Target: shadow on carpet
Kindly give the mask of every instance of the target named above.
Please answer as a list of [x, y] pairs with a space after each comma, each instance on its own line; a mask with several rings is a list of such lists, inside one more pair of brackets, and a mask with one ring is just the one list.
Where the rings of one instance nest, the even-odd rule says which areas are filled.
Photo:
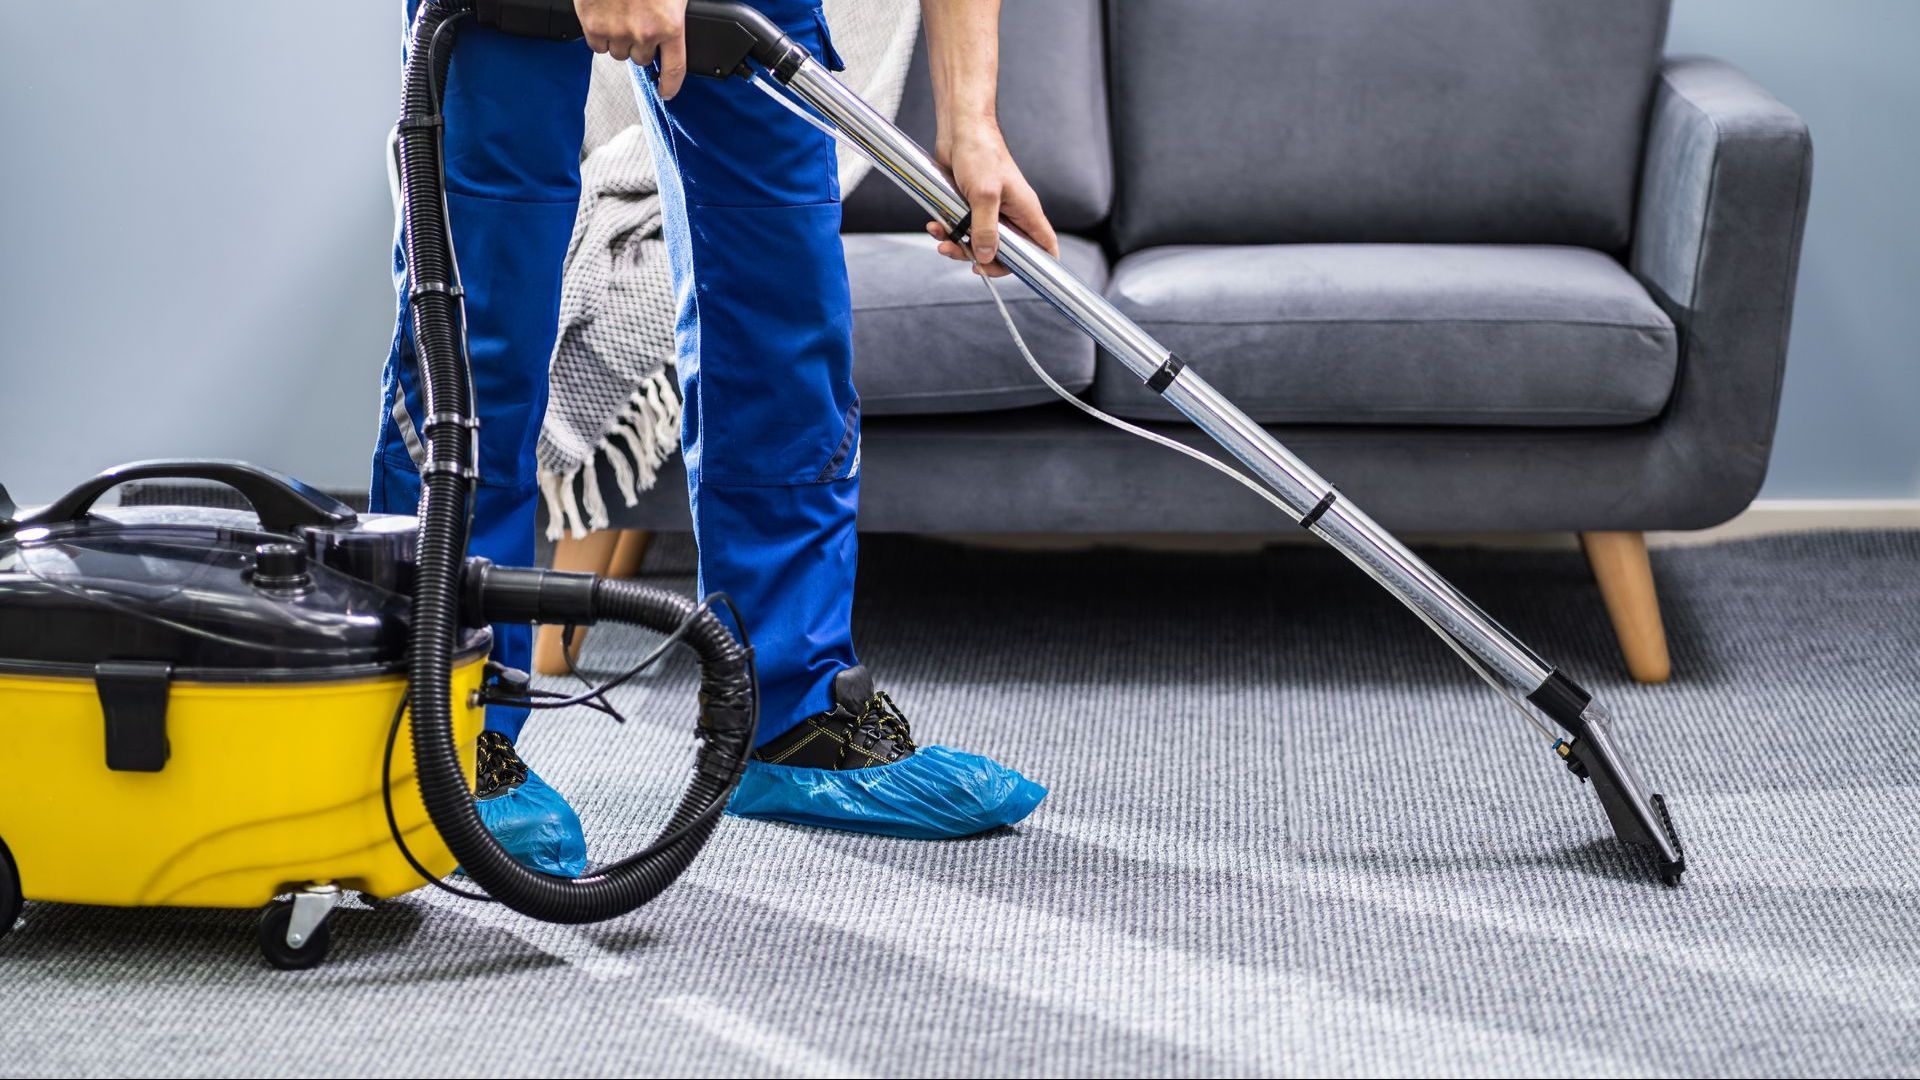
[[[1675, 663], [1670, 686], [1628, 683], [1587, 569], [1577, 554], [1434, 551], [1434, 564], [1523, 639], [1611, 703], [1678, 819], [1692, 863], [1684, 888], [1664, 889], [1621, 855], [1590, 792], [1414, 618], [1334, 555], [1306, 547], [1230, 556], [1002, 552], [913, 538], [866, 537], [856, 621], [860, 654], [914, 720], [917, 737], [998, 755], [1054, 792], [1023, 827], [956, 843], [913, 843], [730, 820], [683, 881], [633, 917], [593, 927], [553, 927], [426, 891], [338, 915], [332, 960], [312, 973], [269, 972], [256, 957], [249, 913], [83, 909], [35, 904], [0, 948], [0, 1070], [9, 1074], [722, 1075], [1177, 1074], [1730, 1075], [1911, 1073], [1920, 1059], [1920, 724], [1920, 536], [1858, 532], [1788, 537], [1654, 553]], [[625, 727], [585, 712], [540, 719], [523, 740], [528, 760], [577, 802], [601, 860], [638, 848], [661, 824], [691, 759], [692, 665], [679, 660], [620, 690]], [[649, 646], [650, 635], [601, 627], [590, 637], [585, 667], [606, 673]], [[690, 591], [690, 553], [669, 541], [650, 564], [657, 581]]]

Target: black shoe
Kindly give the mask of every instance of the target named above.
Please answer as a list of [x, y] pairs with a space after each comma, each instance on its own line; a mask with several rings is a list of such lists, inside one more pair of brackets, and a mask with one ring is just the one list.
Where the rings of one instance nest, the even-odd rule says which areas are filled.
[[512, 857], [529, 868], [550, 875], [571, 878], [581, 876], [587, 869], [587, 853], [581, 821], [565, 799], [522, 761], [512, 741], [499, 732], [486, 731], [479, 735], [475, 787], [475, 809], [486, 828]]
[[478, 740], [474, 793], [476, 799], [484, 800], [497, 797], [526, 783], [529, 776], [529, 769], [518, 755], [513, 743], [504, 735], [495, 731], [483, 731]]
[[859, 769], [896, 763], [916, 751], [909, 724], [886, 693], [874, 690], [872, 678], [863, 665], [838, 672], [832, 683], [835, 708], [807, 718], [790, 730], [760, 747], [753, 758], [764, 763], [833, 770]]

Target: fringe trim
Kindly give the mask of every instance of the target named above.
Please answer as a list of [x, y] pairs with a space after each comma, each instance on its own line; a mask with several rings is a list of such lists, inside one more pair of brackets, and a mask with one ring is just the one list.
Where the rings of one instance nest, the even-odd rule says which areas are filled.
[[617, 488], [627, 508], [636, 505], [640, 494], [655, 486], [659, 469], [679, 447], [681, 402], [669, 368], [662, 368], [640, 384], [620, 410], [588, 459], [564, 472], [541, 471], [538, 481], [549, 516], [547, 539], [556, 541], [567, 535], [582, 540], [591, 532], [610, 527], [610, 516], [600, 488], [598, 465], [603, 462], [612, 470]]

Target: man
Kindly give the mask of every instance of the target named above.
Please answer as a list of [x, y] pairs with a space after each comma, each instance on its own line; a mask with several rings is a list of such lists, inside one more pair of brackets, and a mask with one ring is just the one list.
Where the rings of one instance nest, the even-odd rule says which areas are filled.
[[[859, 403], [851, 379], [850, 313], [833, 142], [744, 81], [686, 77], [683, 0], [574, 0], [588, 48], [630, 62], [654, 146], [678, 305], [676, 365], [683, 391], [683, 444], [699, 557], [700, 592], [725, 591], [739, 608], [757, 653], [762, 695], [759, 745], [729, 812], [839, 829], [929, 838], [967, 835], [1022, 820], [1046, 794], [1042, 787], [987, 758], [914, 742], [907, 721], [856, 660], [850, 634], [860, 457]], [[444, 108], [448, 203], [463, 280], [482, 443], [471, 551], [508, 565], [533, 562], [537, 492], [534, 449], [544, 411], [564, 258], [576, 208], [590, 55], [581, 45], [520, 39], [469, 26], [455, 51]], [[922, 0], [939, 128], [935, 151], [973, 207], [975, 273], [1005, 274], [994, 261], [1002, 216], [1051, 251], [1058, 247], [1037, 199], [1007, 151], [995, 118], [999, 0]], [[577, 876], [586, 866], [578, 816], [520, 760], [513, 746], [526, 712], [491, 707], [480, 748], [479, 812], [503, 844], [536, 870]], [[371, 494], [374, 509], [411, 513], [420, 489], [413, 455], [420, 409], [400, 254], [395, 255], [401, 310], [384, 377], [385, 398]], [[823, 63], [838, 66], [823, 16], [805, 0], [754, 0], [755, 5]], [[528, 627], [497, 626], [496, 659], [524, 669], [531, 653]], [[930, 222], [940, 253], [964, 261], [970, 254]]]

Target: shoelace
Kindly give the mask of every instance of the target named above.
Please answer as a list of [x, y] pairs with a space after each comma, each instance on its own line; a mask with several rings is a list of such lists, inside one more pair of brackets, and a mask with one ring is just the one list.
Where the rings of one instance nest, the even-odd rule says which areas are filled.
[[475, 793], [477, 797], [487, 797], [523, 784], [528, 779], [528, 768], [518, 756], [511, 741], [499, 732], [486, 731], [478, 739]]
[[[865, 703], [854, 721], [855, 731], [874, 741], [887, 740], [900, 750], [902, 757], [918, 748], [911, 735], [910, 722], [898, 708], [889, 695], [883, 691], [876, 691]], [[851, 739], [847, 747], [843, 747], [842, 757], [851, 746]]]

